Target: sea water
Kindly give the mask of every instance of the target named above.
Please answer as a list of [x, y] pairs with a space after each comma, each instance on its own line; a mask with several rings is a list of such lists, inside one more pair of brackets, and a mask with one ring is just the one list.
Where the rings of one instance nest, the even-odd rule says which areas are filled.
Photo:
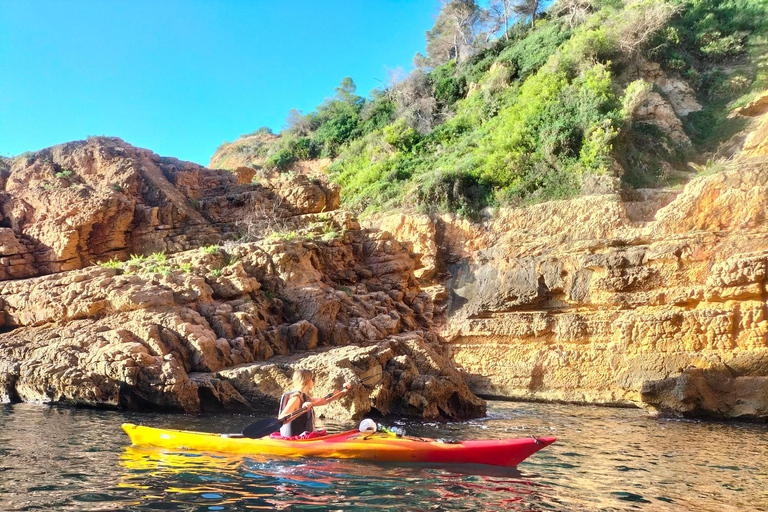
[[[205, 511], [258, 510], [371, 511], [598, 510], [623, 511], [737, 511], [768, 510], [768, 426], [764, 424], [708, 422], [651, 418], [641, 410], [531, 403], [489, 402], [488, 417], [464, 422], [439, 423], [395, 421], [385, 418], [376, 420], [419, 436], [468, 439], [556, 436], [559, 440], [514, 468], [468, 465], [385, 464], [350, 460], [273, 458], [133, 447], [119, 426], [123, 421], [161, 427], [216, 432], [236, 432], [259, 418], [243, 416], [200, 416], [115, 412], [24, 404], [0, 405], [0, 511], [59, 510], [86, 511], [127, 510], [184, 510]], [[320, 426], [334, 432], [354, 427], [354, 423], [325, 421]]]

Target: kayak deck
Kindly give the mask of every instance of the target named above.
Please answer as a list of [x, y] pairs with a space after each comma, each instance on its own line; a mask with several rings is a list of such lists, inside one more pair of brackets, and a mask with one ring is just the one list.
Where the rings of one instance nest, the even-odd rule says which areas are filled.
[[431, 439], [408, 436], [398, 437], [379, 432], [371, 434], [355, 430], [304, 440], [285, 440], [266, 437], [255, 439], [240, 437], [226, 437], [219, 434], [153, 428], [126, 423], [121, 426], [135, 445], [148, 445], [165, 448], [234, 453], [271, 455], [289, 457], [351, 458], [382, 462], [409, 462], [486, 464], [500, 466], [515, 466], [534, 453], [556, 441], [554, 437], [495, 440], [469, 440], [451, 444]]

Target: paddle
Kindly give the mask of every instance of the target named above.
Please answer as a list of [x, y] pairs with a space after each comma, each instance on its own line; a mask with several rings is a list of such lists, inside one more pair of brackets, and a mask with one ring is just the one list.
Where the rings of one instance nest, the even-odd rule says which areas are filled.
[[[308, 411], [309, 407], [302, 407], [296, 411], [282, 418], [277, 419], [269, 418], [263, 419], [249, 425], [242, 430], [242, 436], [250, 438], [258, 438], [266, 436], [278, 431], [283, 424], [291, 421]], [[357, 380], [357, 384], [374, 385], [381, 379], [382, 373], [381, 365], [377, 365], [364, 373]], [[349, 391], [345, 389], [327, 394], [324, 398], [329, 401], [333, 400], [347, 393]]]

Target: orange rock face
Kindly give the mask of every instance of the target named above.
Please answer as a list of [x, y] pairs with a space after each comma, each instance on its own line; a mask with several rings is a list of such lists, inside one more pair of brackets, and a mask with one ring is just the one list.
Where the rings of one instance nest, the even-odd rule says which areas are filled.
[[768, 156], [768, 91], [766, 91], [737, 112], [741, 115], [753, 119], [755, 128], [746, 138], [742, 152], [744, 157], [753, 157]]
[[[252, 183], [246, 168], [237, 173], [209, 169], [156, 155], [114, 139], [103, 138], [57, 146], [13, 162], [0, 201], [4, 218], [0, 233], [0, 401], [49, 402], [122, 408], [198, 411], [240, 411], [264, 404], [275, 406], [295, 367], [312, 367], [318, 376], [319, 392], [329, 391], [336, 379], [349, 380], [374, 366], [381, 366], [385, 377], [370, 397], [362, 388], [354, 391], [351, 406], [329, 408], [327, 414], [342, 417], [360, 416], [375, 408], [380, 412], [422, 416], [465, 418], [484, 414], [486, 404], [471, 393], [432, 329], [433, 304], [413, 274], [419, 263], [409, 249], [386, 232], [362, 229], [348, 213], [328, 211], [338, 204], [338, 189], [300, 175], [277, 177], [265, 184]], [[92, 262], [119, 259], [101, 267]]]
[[375, 219], [375, 225], [390, 228], [399, 240], [412, 242], [417, 253], [434, 247], [435, 253], [422, 255], [422, 261], [437, 261], [434, 281], [425, 283], [436, 301], [435, 316], [452, 347], [455, 361], [465, 371], [473, 392], [512, 398], [614, 404], [633, 404], [668, 413], [692, 416], [768, 418], [768, 303], [768, 218], [768, 158], [743, 154], [720, 173], [695, 178], [682, 190], [653, 193], [641, 191], [629, 202], [615, 195], [590, 196], [495, 212], [479, 225], [444, 215], [410, 221], [413, 216]]
[[[57, 146], [15, 159], [10, 166], [0, 199], [3, 226], [10, 229], [19, 243], [11, 242], [9, 232], [1, 234], [3, 256], [24, 259], [24, 253], [33, 256], [32, 266], [15, 261], [16, 269], [8, 277], [24, 277], [80, 268], [112, 258], [124, 259], [131, 253], [176, 252], [218, 242], [225, 235], [236, 232], [236, 223], [244, 218], [287, 217], [321, 211], [338, 202], [338, 190], [325, 188], [306, 179], [302, 182], [288, 180], [266, 187], [252, 183], [246, 174], [207, 169], [191, 163], [158, 156], [150, 151], [131, 146], [118, 139], [101, 137]], [[21, 251], [19, 244], [29, 248]]]

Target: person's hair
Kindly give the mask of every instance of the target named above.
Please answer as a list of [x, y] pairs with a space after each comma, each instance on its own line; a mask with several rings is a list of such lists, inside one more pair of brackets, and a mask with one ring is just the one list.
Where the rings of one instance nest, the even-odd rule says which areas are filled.
[[300, 389], [304, 389], [304, 388], [313, 378], [312, 371], [305, 369], [298, 369], [294, 371], [292, 379], [295, 386]]

